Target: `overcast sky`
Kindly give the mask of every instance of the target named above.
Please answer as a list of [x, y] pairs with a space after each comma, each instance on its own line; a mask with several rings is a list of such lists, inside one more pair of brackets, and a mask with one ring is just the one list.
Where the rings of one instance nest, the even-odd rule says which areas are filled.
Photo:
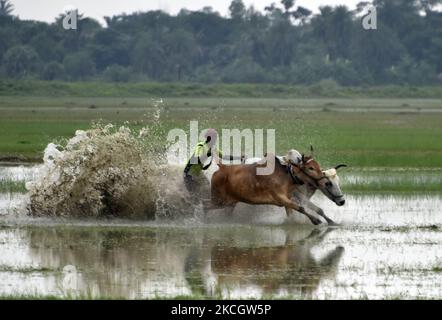
[[[28, 19], [45, 21], [50, 22], [54, 21], [56, 16], [63, 12], [67, 6], [74, 6], [78, 8], [79, 12], [103, 22], [102, 17], [116, 15], [124, 12], [127, 13], [160, 9], [173, 14], [177, 14], [182, 7], [191, 10], [198, 10], [206, 6], [211, 6], [223, 15], [227, 14], [229, 5], [232, 0], [131, 0], [10, 0], [15, 7], [14, 14], [25, 20]], [[322, 5], [333, 5], [344, 4], [353, 9], [360, 0], [299, 0], [295, 3], [317, 12], [317, 8]], [[262, 10], [268, 5], [273, 2], [279, 3], [279, 0], [243, 0], [247, 6], [253, 4], [257, 9]]]

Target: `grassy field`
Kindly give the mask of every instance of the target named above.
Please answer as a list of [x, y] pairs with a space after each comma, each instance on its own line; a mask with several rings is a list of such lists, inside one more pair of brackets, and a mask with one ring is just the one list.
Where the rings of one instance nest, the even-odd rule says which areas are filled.
[[26, 186], [25, 188], [26, 181], [22, 180], [18, 181], [13, 181], [9, 179], [3, 180], [0, 176], [0, 193], [25, 193], [26, 191]]
[[9, 96], [72, 97], [156, 97], [160, 96], [165, 97], [231, 97], [236, 98], [240, 97], [279, 98], [337, 98], [428, 98], [442, 98], [442, 86], [384, 86], [362, 87], [342, 87], [332, 80], [324, 80], [315, 85], [302, 86], [267, 84], [205, 84], [183, 83], [114, 83], [92, 82], [73, 82], [26, 80], [10, 80], [0, 79], [0, 96]]
[[[335, 98], [297, 99], [217, 98], [163, 98], [161, 124], [165, 132], [173, 128], [181, 128], [188, 132], [190, 120], [198, 120], [200, 128], [276, 129], [277, 153], [283, 153], [292, 148], [306, 151], [311, 143], [315, 146], [317, 158], [325, 167], [344, 162], [353, 167], [398, 167], [437, 168], [442, 166], [442, 102], [438, 99], [339, 99]], [[88, 129], [96, 119], [119, 124], [129, 121], [131, 126], [139, 127], [152, 122], [156, 100], [149, 98], [129, 98], [15, 97], [7, 96], [0, 99], [0, 161], [20, 160], [25, 161], [41, 161], [43, 150], [50, 141], [71, 137], [77, 129]]]
[[[367, 170], [363, 168], [348, 168], [341, 175], [340, 186], [347, 192], [355, 194], [380, 193], [384, 192], [391, 193], [428, 194], [442, 192], [442, 170], [438, 168], [432, 169], [414, 169], [408, 168], [404, 170], [396, 170], [392, 168], [373, 168], [373, 170]], [[20, 180], [4, 179], [0, 175], [0, 193], [26, 193], [26, 180]]]

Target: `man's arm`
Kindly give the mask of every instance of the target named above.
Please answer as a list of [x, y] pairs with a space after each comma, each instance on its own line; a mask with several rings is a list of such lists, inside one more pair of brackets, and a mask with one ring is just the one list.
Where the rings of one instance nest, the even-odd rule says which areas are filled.
[[193, 153], [186, 166], [184, 172], [187, 173], [188, 173], [193, 165], [198, 165], [196, 164], [202, 165], [202, 161], [201, 157], [203, 156], [203, 146], [199, 144], [195, 147], [195, 148]]
[[195, 164], [200, 164], [204, 163], [207, 159], [207, 156], [204, 151], [204, 145], [200, 143], [195, 147], [194, 153], [192, 157], [192, 163]]
[[240, 160], [242, 161], [244, 157], [244, 155], [239, 156], [227, 155], [224, 156], [222, 150], [219, 149], [218, 151], [218, 155], [221, 159], [229, 161]]

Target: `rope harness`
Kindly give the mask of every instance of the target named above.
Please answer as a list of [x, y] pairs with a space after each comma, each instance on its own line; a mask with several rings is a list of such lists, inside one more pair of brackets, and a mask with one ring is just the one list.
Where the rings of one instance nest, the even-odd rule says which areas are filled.
[[[323, 175], [322, 177], [318, 178], [312, 176], [306, 171], [305, 171], [303, 167], [297, 165], [293, 165], [290, 163], [288, 163], [287, 168], [287, 170], [291, 177], [294, 183], [294, 184], [303, 185], [304, 183], [304, 181], [297, 176], [293, 174], [293, 172], [292, 167], [295, 166], [304, 174], [312, 180], [314, 181], [315, 187], [319, 187], [319, 182], [323, 179], [329, 180], [327, 181], [330, 182], [330, 180], [327, 176]], [[309, 163], [307, 162], [312, 161], [310, 160], [306, 162]]]
[[293, 174], [292, 166], [293, 167], [290, 163], [286, 166], [288, 172], [292, 179], [294, 184], [300, 185], [304, 185], [304, 182], [299, 178], [297, 176]]

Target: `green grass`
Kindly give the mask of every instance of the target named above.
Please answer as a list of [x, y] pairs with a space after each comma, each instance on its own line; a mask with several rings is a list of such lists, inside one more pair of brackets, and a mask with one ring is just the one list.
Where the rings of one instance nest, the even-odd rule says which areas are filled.
[[67, 300], [63, 298], [64, 297], [53, 295], [42, 295], [34, 294], [36, 295], [30, 294], [12, 294], [10, 295], [0, 295], [0, 300]]
[[442, 192], [442, 184], [435, 184], [428, 186], [422, 188], [411, 183], [398, 181], [399, 182], [394, 182], [385, 184], [379, 183], [357, 184], [344, 184], [340, 186], [348, 193], [360, 193], [364, 194], [371, 193], [377, 193], [381, 192], [386, 193], [398, 193], [396, 192], [405, 193], [427, 193]]
[[107, 297], [105, 296], [95, 297], [87, 295], [78, 295], [80, 296], [72, 295], [63, 296], [51, 295], [28, 294], [13, 294], [7, 295], [0, 296], [0, 300], [128, 300], [122, 297]]
[[[363, 171], [358, 171], [354, 168], [350, 173], [341, 171], [341, 186], [346, 194], [359, 193], [377, 193], [381, 192], [394, 193], [398, 192], [403, 193], [433, 193], [442, 191], [442, 170], [423, 170], [417, 173], [412, 169], [397, 173], [384, 169], [377, 170], [373, 173], [368, 173]], [[2, 180], [0, 176], [0, 193], [26, 193], [27, 191], [25, 186], [26, 182], [25, 180], [16, 181], [8, 179]], [[357, 181], [348, 181], [348, 174], [355, 174], [359, 177]]]
[[325, 97], [360, 98], [364, 97], [373, 98], [442, 98], [442, 86], [429, 86], [425, 87], [405, 86], [350, 87], [330, 86], [319, 84], [308, 86], [279, 85], [267, 84], [205, 84], [183, 83], [128, 83], [120, 84], [96, 82], [73, 82], [26, 80], [8, 80], [2, 79], [0, 83], [0, 96], [38, 96], [61, 97], [71, 96], [82, 97], [187, 97], [255, 97], [300, 98]]
[[0, 179], [0, 193], [26, 193], [25, 181], [16, 181], [8, 179], [4, 180], [1, 179], [1, 176]]
[[[352, 167], [393, 167], [438, 168], [442, 166], [442, 122], [441, 101], [437, 99], [301, 99], [189, 98], [164, 98], [164, 111], [161, 118], [161, 123], [165, 132], [173, 128], [181, 128], [188, 132], [190, 120], [198, 120], [200, 129], [209, 127], [224, 128], [276, 129], [276, 142], [277, 152], [281, 154], [292, 148], [307, 152], [311, 143], [315, 146], [317, 159], [325, 168], [343, 162]], [[41, 161], [43, 149], [52, 140], [72, 137], [76, 130], [89, 128], [93, 121], [99, 119], [117, 124], [129, 121], [133, 127], [140, 127], [152, 121], [154, 101], [148, 98], [84, 98], [4, 97], [0, 102], [0, 161], [20, 160], [25, 161]]]
[[442, 191], [442, 169], [430, 169], [420, 168], [418, 169], [404, 168], [397, 170], [390, 168], [373, 168], [369, 170], [362, 168], [353, 168], [340, 173], [341, 177], [341, 186], [344, 191], [351, 193], [385, 192], [418, 193], [429, 193]]
[[25, 267], [14, 267], [7, 265], [0, 265], [0, 272], [15, 272], [24, 274], [33, 273], [44, 273], [58, 271], [53, 269], [42, 267], [31, 267], [33, 266]]
[[[123, 297], [94, 297], [86, 295], [84, 296], [65, 296], [29, 294], [19, 294], [15, 295], [8, 295], [0, 296], [0, 300], [128, 300]], [[229, 298], [221, 299], [223, 298], [218, 298], [195, 296], [178, 296], [174, 297], [156, 297], [152, 299], [134, 299], [137, 300], [187, 300], [191, 301], [194, 300], [233, 300]], [[399, 293], [401, 294], [389, 295], [384, 298], [386, 300], [405, 300], [409, 299], [422, 300], [440, 300], [440, 297], [420, 295], [418, 296], [411, 296], [405, 293]], [[257, 301], [264, 300], [312, 300], [304, 297], [294, 296], [296, 295], [278, 296], [268, 295], [261, 298], [256, 298], [252, 299], [248, 298], [242, 299], [234, 299], [237, 300], [253, 300]], [[354, 300], [369, 300], [368, 296], [364, 293], [360, 293], [362, 295]]]

